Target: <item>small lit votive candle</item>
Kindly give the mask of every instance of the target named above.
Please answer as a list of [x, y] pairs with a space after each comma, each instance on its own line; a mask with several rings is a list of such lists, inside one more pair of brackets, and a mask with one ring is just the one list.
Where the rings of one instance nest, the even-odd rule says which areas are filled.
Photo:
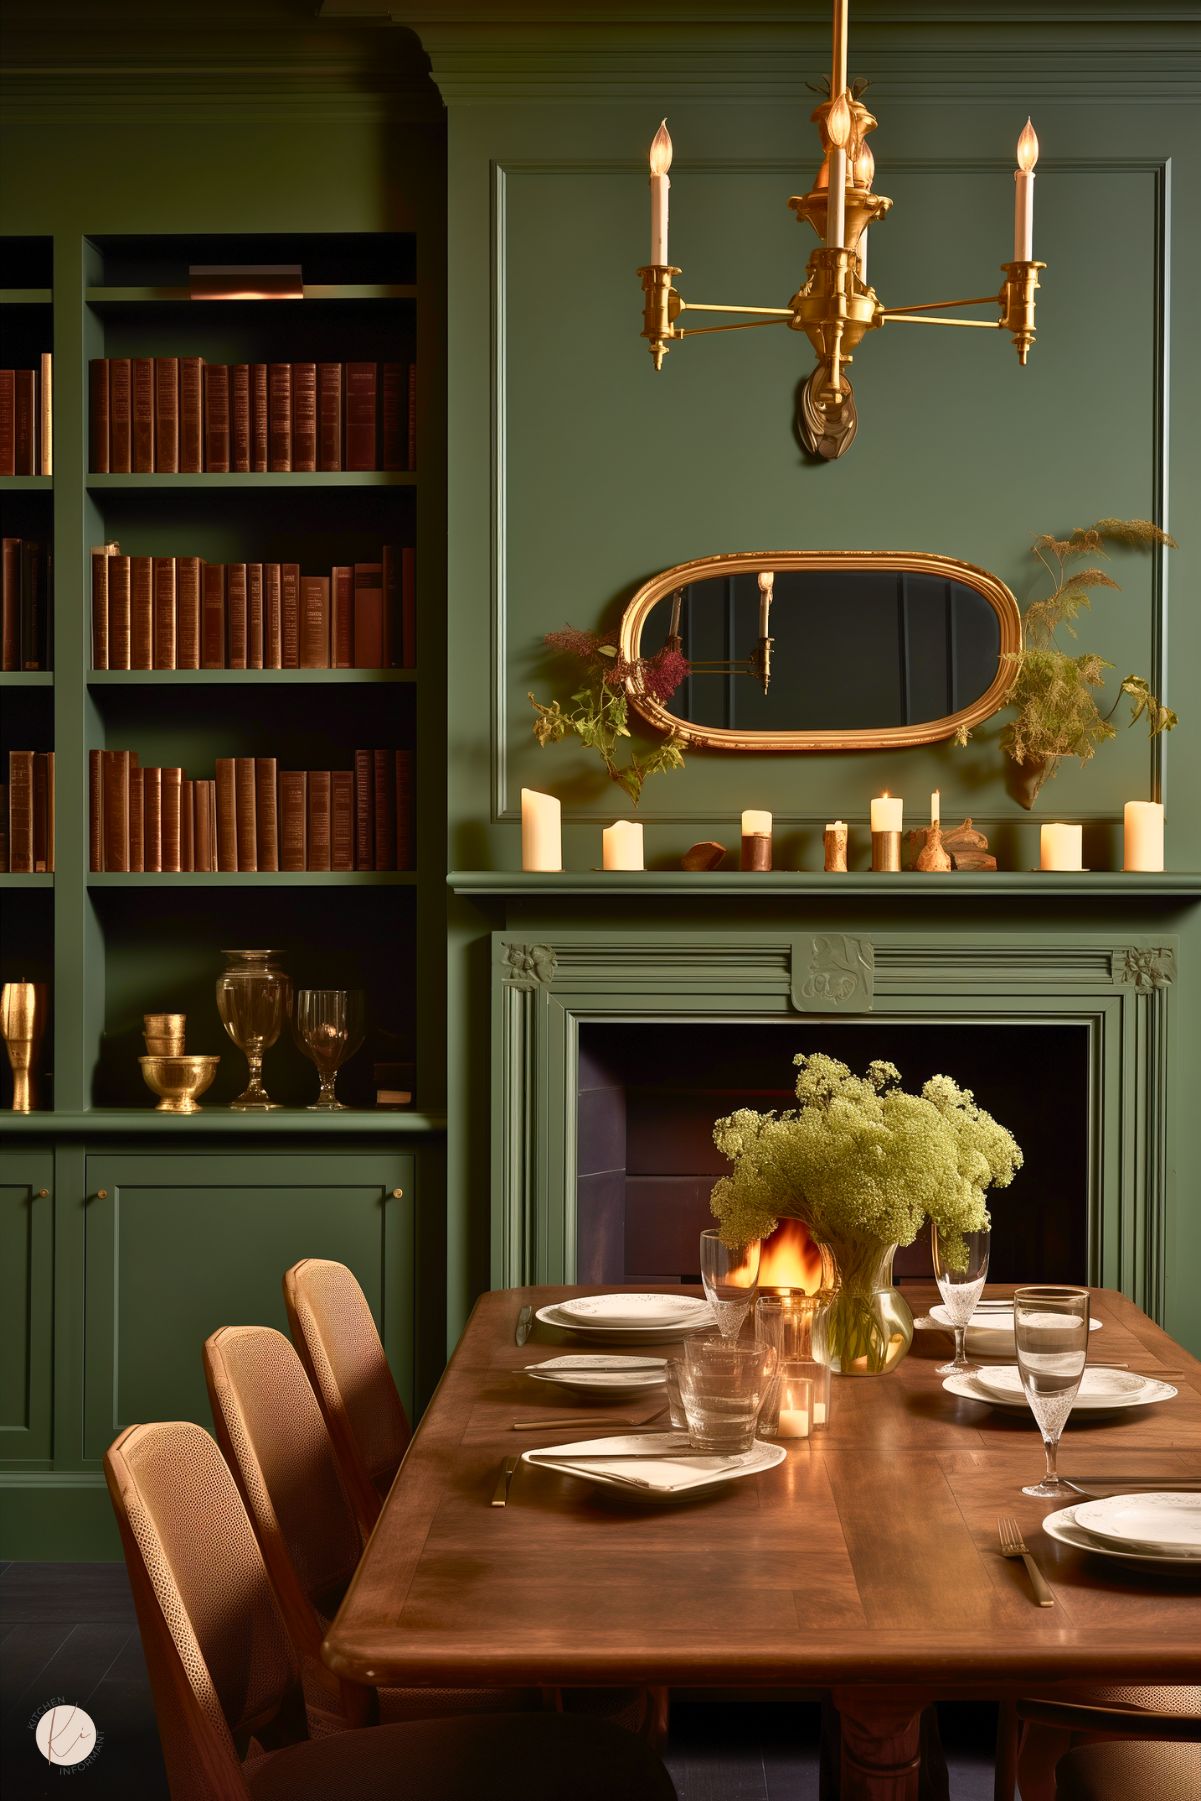
[[643, 827], [640, 822], [620, 820], [602, 831], [603, 865], [604, 870], [642, 870], [644, 866]]
[[521, 788], [522, 841], [522, 868], [526, 871], [559, 872], [562, 868], [561, 825], [561, 804], [556, 797], [537, 791]]
[[1132, 801], [1126, 803], [1124, 809], [1124, 869], [1128, 871], [1164, 871], [1164, 808], [1162, 803], [1154, 802]]
[[1040, 833], [1040, 868], [1045, 871], [1082, 871], [1082, 826], [1078, 824], [1051, 823], [1042, 825]]
[[784, 1366], [781, 1376], [779, 1393], [780, 1403], [778, 1430], [775, 1436], [782, 1438], [809, 1438], [813, 1419], [813, 1382], [810, 1376], [800, 1374], [801, 1367], [789, 1361]]

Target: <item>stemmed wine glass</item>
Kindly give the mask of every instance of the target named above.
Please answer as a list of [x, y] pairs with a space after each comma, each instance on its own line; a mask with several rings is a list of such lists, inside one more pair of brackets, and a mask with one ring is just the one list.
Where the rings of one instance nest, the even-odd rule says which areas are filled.
[[1075, 1498], [1059, 1480], [1056, 1470], [1057, 1445], [1078, 1393], [1087, 1358], [1089, 1332], [1090, 1298], [1087, 1288], [1063, 1286], [1035, 1286], [1016, 1289], [1014, 1297], [1014, 1323], [1018, 1367], [1026, 1397], [1042, 1434], [1046, 1460], [1046, 1473], [1042, 1482], [1022, 1488], [1024, 1494], [1048, 1499]]
[[277, 1042], [285, 1021], [291, 996], [291, 980], [275, 961], [282, 953], [272, 950], [226, 950], [227, 967], [216, 982], [216, 995], [219, 1014], [228, 1036], [247, 1057], [249, 1077], [247, 1088], [229, 1105], [235, 1110], [273, 1110], [278, 1107], [263, 1087], [261, 1071], [264, 1052]]
[[[955, 1350], [953, 1359], [937, 1368], [940, 1375], [965, 1375], [975, 1373], [977, 1366], [967, 1359], [965, 1351], [966, 1330], [975, 1310], [987, 1276], [990, 1246], [990, 1231], [986, 1228], [978, 1231], [940, 1237], [938, 1227], [932, 1224], [931, 1235], [934, 1272], [947, 1315], [954, 1331]], [[966, 1261], [958, 1268], [948, 1258], [948, 1243], [959, 1253], [960, 1244], [966, 1245]]]
[[302, 989], [297, 992], [293, 1028], [298, 1046], [316, 1067], [320, 1082], [319, 1097], [307, 1110], [344, 1110], [344, 1104], [336, 1099], [335, 1090], [337, 1071], [359, 1048], [364, 1037], [362, 992], [333, 989]]
[[744, 1246], [732, 1247], [724, 1245], [716, 1229], [706, 1229], [700, 1234], [700, 1270], [703, 1286], [722, 1338], [732, 1341], [737, 1338], [748, 1312], [757, 1299], [761, 1241], [755, 1240]]

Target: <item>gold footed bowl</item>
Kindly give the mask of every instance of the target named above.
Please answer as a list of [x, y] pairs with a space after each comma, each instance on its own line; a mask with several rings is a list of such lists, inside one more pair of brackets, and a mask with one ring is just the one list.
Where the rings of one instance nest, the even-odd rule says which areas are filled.
[[153, 1093], [160, 1097], [156, 1110], [176, 1114], [190, 1114], [200, 1110], [197, 1097], [205, 1092], [213, 1081], [221, 1057], [213, 1055], [174, 1054], [145, 1055], [139, 1058], [144, 1080]]

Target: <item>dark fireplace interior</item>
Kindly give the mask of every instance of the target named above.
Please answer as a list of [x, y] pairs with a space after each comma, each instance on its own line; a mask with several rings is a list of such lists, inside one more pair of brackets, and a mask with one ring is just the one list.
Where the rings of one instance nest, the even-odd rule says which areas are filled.
[[[577, 1281], [598, 1282], [698, 1282], [698, 1233], [711, 1222], [708, 1195], [727, 1166], [711, 1140], [713, 1121], [738, 1106], [785, 1109], [794, 1104], [792, 1056], [823, 1051], [862, 1071], [874, 1057], [895, 1062], [907, 1089], [916, 1090], [931, 1074], [948, 1073], [1015, 1135], [1026, 1159], [1011, 1188], [993, 1194], [990, 1278], [999, 1281], [1087, 1281], [1087, 1027], [876, 1022], [869, 1019], [850, 1022], [584, 1022], [579, 1033]], [[931, 1278], [926, 1232], [895, 1259], [900, 1281]]]

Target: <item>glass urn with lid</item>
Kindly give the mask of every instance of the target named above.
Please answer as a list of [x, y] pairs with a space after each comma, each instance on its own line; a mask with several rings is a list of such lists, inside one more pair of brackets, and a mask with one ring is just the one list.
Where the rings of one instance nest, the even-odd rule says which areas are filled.
[[263, 1054], [277, 1042], [291, 1007], [291, 980], [278, 961], [282, 953], [274, 950], [222, 950], [228, 964], [215, 984], [218, 1012], [229, 1038], [246, 1055], [250, 1077], [245, 1091], [229, 1104], [236, 1110], [268, 1110], [279, 1106], [266, 1094], [261, 1075]]

